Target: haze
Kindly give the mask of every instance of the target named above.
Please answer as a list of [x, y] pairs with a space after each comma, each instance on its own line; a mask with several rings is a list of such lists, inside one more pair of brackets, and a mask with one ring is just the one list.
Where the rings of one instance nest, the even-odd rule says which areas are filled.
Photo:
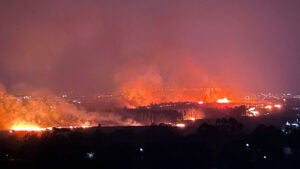
[[[127, 84], [146, 84], [152, 87], [179, 87], [228, 86], [251, 92], [300, 92], [300, 56], [300, 1], [267, 1], [217, 1], [213, 0], [201, 1], [138, 1], [121, 0], [117, 1], [40, 1], [28, 0], [20, 1], [0, 0], [0, 81], [8, 90], [15, 91], [23, 88], [42, 89], [48, 89], [56, 92], [67, 91], [98, 92], [109, 92], [114, 91]], [[134, 83], [141, 79], [143, 83]]]

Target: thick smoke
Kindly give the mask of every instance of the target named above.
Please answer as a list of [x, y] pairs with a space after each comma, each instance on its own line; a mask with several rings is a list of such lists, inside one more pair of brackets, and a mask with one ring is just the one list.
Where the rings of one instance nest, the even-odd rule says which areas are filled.
[[[227, 2], [216, 3], [209, 1], [117, 1], [62, 1], [54, 3], [50, 1], [8, 1], [2, 0], [0, 4], [0, 74], [1, 80], [10, 90], [14, 85], [25, 84], [37, 88], [47, 88], [53, 91], [83, 91], [103, 93], [126, 87], [128, 79], [145, 78], [145, 74], [153, 74], [155, 78], [149, 78], [150, 85], [173, 88], [201, 86], [214, 82], [218, 87], [221, 80], [221, 84], [232, 83], [251, 91], [262, 91], [262, 89], [279, 90], [289, 82], [289, 87], [298, 89], [297, 75], [299, 74], [298, 43], [299, 32], [297, 28], [299, 12], [297, 2], [281, 4], [283, 2], [266, 3], [267, 9], [256, 2], [251, 3], [238, 1], [231, 4]], [[115, 74], [118, 77], [115, 84], [114, 78]], [[128, 73], [133, 76], [124, 76]]]
[[201, 100], [207, 102], [215, 102], [218, 98], [225, 97], [233, 97], [237, 91], [231, 89], [225, 90], [220, 88], [225, 86], [220, 83], [215, 83], [215, 79], [207, 77], [205, 72], [201, 68], [200, 64], [187, 54], [187, 53], [176, 50], [169, 49], [165, 49], [155, 53], [153, 51], [153, 56], [146, 58], [138, 58], [124, 61], [122, 66], [120, 66], [119, 71], [115, 76], [118, 92], [121, 93], [125, 105], [129, 107], [144, 106], [157, 103], [166, 102], [175, 102], [190, 101], [197, 102]]

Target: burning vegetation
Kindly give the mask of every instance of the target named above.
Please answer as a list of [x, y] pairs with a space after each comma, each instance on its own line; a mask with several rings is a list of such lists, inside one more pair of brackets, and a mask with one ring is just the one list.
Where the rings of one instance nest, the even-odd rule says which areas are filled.
[[19, 97], [8, 93], [3, 90], [0, 93], [0, 129], [27, 130], [34, 130], [32, 131], [44, 130], [49, 127], [66, 126], [88, 126], [97, 124], [97, 117], [95, 113], [88, 113], [67, 102], [60, 98], [53, 95], [42, 93], [37, 92], [33, 93], [29, 96]]

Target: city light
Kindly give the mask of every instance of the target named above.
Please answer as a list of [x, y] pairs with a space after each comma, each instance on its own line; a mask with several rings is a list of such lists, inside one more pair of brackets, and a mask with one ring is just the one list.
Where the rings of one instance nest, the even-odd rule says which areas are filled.
[[267, 105], [266, 107], [265, 105], [265, 109], [272, 109], [272, 106], [271, 105]]
[[185, 128], [186, 125], [182, 123], [178, 123], [177, 122], [176, 127], [182, 128]]
[[275, 104], [274, 107], [276, 108], [280, 108], [283, 107], [279, 104]]

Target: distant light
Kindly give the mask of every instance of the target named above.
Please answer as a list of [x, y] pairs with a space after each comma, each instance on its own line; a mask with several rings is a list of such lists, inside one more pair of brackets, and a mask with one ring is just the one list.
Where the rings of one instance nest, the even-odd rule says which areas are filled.
[[195, 117], [191, 117], [190, 119], [191, 121], [195, 121], [196, 120]]
[[254, 111], [255, 109], [255, 107], [252, 107], [247, 110], [251, 111]]
[[289, 147], [287, 146], [283, 148], [283, 153], [284, 151], [285, 155], [288, 155], [286, 156], [293, 154], [293, 150]]
[[259, 112], [257, 111], [252, 111], [253, 116], [255, 116], [259, 115]]
[[267, 156], [265, 155], [262, 157], [265, 159], [267, 159]]
[[252, 107], [248, 109], [248, 111], [251, 112], [247, 115], [251, 117], [259, 115], [259, 112], [255, 110], [255, 107]]
[[185, 126], [185, 124], [181, 123], [177, 123], [176, 126], [180, 128], [184, 128]]
[[140, 153], [141, 152], [144, 152], [144, 149], [143, 148], [139, 148]]
[[272, 109], [272, 106], [270, 105], [265, 106], [266, 109]]
[[276, 108], [280, 108], [283, 107], [279, 104], [275, 104], [274, 107]]
[[95, 153], [93, 152], [90, 152], [86, 153], [86, 158], [89, 159], [94, 159], [95, 155]]
[[31, 96], [24, 96], [23, 99], [30, 99]]
[[250, 146], [247, 142], [246, 145], [246, 147], [249, 147]]

